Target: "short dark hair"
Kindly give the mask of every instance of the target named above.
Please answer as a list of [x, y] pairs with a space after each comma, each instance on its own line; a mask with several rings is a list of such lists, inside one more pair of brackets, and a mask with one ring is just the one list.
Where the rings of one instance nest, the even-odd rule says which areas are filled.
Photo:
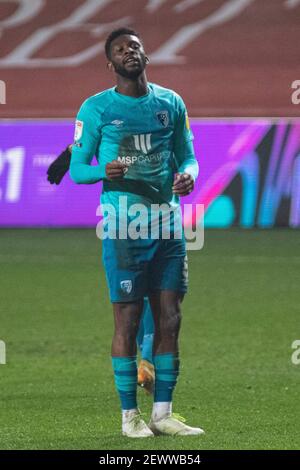
[[122, 35], [133, 35], [139, 38], [140, 40], [140, 36], [139, 33], [138, 33], [132, 29], [127, 28], [123, 27], [112, 31], [107, 38], [105, 44], [105, 50], [106, 56], [109, 60], [111, 57], [111, 43], [118, 37]]

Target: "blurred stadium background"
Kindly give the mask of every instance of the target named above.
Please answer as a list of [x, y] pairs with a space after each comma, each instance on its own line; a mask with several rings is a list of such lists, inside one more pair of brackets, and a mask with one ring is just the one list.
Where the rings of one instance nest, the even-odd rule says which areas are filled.
[[[6, 100], [0, 104], [0, 337], [7, 345], [7, 364], [0, 367], [2, 392], [0, 448], [133, 448], [138, 445], [118, 437], [119, 426], [118, 409], [108, 357], [112, 323], [101, 261], [101, 245], [95, 236], [96, 213], [101, 185], [75, 186], [67, 174], [60, 186], [51, 186], [45, 177], [50, 162], [73, 140], [73, 121], [79, 106], [86, 97], [115, 84], [107, 68], [102, 44], [110, 30], [119, 26], [133, 27], [141, 33], [151, 61], [148, 71], [149, 80], [175, 90], [183, 96], [189, 111], [201, 174], [195, 192], [183, 201], [205, 204], [205, 244], [202, 251], [190, 253], [191, 290], [185, 302], [186, 315], [182, 335], [183, 366], [176, 402], [178, 410], [208, 430], [204, 438], [187, 441], [164, 439], [155, 443], [156, 448], [298, 448], [300, 435], [297, 421], [299, 370], [291, 361], [291, 343], [299, 337], [300, 189], [300, 106], [292, 102], [292, 83], [300, 77], [299, 47], [300, 33], [300, 0], [9, 0], [0, 0], [0, 78], [6, 85]], [[145, 408], [151, 406], [144, 396], [140, 396]]]

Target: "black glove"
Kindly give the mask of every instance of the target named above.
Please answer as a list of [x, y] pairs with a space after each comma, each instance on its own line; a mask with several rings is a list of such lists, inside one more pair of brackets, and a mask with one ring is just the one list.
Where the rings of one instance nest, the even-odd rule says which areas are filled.
[[71, 158], [71, 152], [69, 149], [69, 145], [51, 164], [47, 170], [48, 180], [51, 184], [60, 184], [60, 183], [64, 176], [67, 172], [69, 170]]

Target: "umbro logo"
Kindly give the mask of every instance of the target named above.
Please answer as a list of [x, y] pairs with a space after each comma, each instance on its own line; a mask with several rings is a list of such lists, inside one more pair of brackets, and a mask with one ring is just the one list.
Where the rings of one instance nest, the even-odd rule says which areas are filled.
[[117, 127], [122, 127], [122, 126], [124, 123], [125, 122], [121, 120], [117, 120], [117, 119], [113, 121], [110, 123]]

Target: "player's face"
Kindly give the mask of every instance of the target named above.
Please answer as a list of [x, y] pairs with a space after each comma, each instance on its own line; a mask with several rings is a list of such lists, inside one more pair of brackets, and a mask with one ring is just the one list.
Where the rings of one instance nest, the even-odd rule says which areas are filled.
[[136, 36], [130, 35], [122, 35], [114, 40], [111, 45], [111, 58], [110, 62], [115, 72], [123, 77], [133, 79], [137, 78], [144, 70], [147, 63], [147, 58], [142, 43]]

